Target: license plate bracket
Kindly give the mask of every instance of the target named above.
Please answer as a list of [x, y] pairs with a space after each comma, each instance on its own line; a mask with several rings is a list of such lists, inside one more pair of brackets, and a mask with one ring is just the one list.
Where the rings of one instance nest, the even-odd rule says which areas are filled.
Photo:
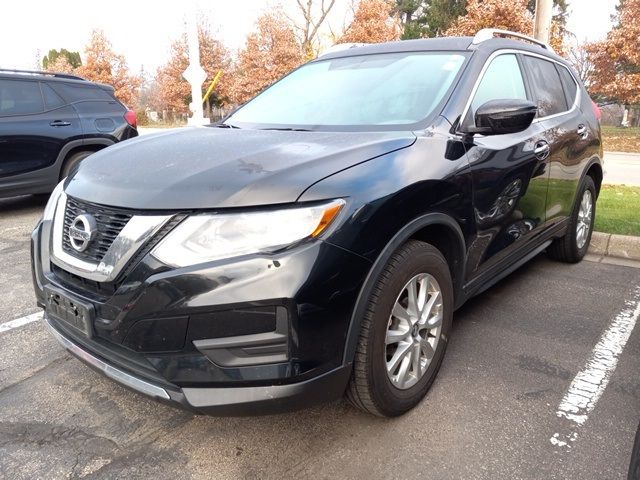
[[79, 331], [88, 337], [92, 337], [92, 328], [94, 316], [94, 307], [89, 303], [76, 299], [59, 289], [48, 286], [45, 286], [45, 291], [46, 303], [45, 310], [47, 314]]

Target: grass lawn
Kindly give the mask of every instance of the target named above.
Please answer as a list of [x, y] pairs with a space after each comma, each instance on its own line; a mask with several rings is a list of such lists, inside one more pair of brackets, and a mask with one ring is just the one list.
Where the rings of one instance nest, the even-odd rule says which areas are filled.
[[640, 187], [634, 187], [614, 185], [603, 185], [597, 202], [595, 228], [596, 231], [616, 234], [640, 236]]
[[603, 144], [605, 151], [616, 151], [625, 152], [640, 153], [640, 127], [621, 128], [623, 127], [602, 126]]

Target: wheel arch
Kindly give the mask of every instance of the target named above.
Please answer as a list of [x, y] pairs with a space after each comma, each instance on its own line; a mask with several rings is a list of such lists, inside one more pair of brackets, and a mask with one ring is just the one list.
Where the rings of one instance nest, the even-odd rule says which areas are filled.
[[61, 175], [65, 162], [74, 154], [84, 151], [96, 152], [115, 143], [114, 141], [107, 139], [92, 139], [88, 140], [73, 140], [64, 145], [59, 153], [56, 161], [58, 177]]
[[596, 189], [596, 195], [599, 196], [602, 184], [603, 178], [603, 171], [602, 166], [599, 162], [594, 160], [585, 170], [585, 176], [589, 176], [593, 179]]
[[454, 294], [454, 304], [456, 309], [463, 301], [462, 290], [466, 253], [465, 241], [461, 228], [454, 218], [444, 213], [434, 212], [425, 214], [416, 218], [404, 226], [385, 246], [374, 262], [360, 290], [351, 317], [346, 340], [343, 359], [344, 364], [352, 363], [355, 353], [362, 320], [368, 299], [372, 292], [378, 277], [395, 251], [407, 241], [412, 239], [424, 241], [432, 245], [440, 251], [447, 261], [451, 272]]

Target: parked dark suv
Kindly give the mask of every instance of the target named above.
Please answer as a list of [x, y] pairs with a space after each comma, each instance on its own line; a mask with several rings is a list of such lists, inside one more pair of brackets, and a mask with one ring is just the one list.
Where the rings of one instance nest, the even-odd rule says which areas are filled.
[[0, 69], [0, 198], [24, 194], [50, 193], [61, 179], [66, 177], [82, 160], [92, 153], [122, 140], [137, 136], [135, 112], [129, 110], [115, 98], [113, 87], [88, 81], [73, 75], [17, 70]]
[[56, 189], [33, 236], [33, 269], [38, 302], [45, 310], [45, 321], [55, 336], [72, 353], [120, 383], [158, 399], [201, 412], [217, 414], [269, 413], [347, 396], [355, 406], [376, 415], [400, 415], [420, 402], [434, 380], [450, 338], [453, 310], [544, 250], [566, 262], [579, 262], [587, 252], [602, 175], [600, 127], [586, 91], [566, 61], [531, 39], [494, 38], [517, 35], [485, 29], [475, 37], [415, 40], [349, 48], [328, 53], [293, 72], [212, 128], [185, 129], [122, 143], [90, 157]]

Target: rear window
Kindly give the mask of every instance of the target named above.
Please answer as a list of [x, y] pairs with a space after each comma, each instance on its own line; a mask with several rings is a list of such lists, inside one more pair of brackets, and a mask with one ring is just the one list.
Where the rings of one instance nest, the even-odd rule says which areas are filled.
[[567, 102], [560, 77], [554, 63], [537, 57], [525, 55], [524, 60], [533, 81], [533, 86], [538, 105], [538, 117], [544, 117], [564, 112], [568, 110]]
[[68, 102], [89, 101], [102, 100], [113, 101], [114, 97], [107, 91], [99, 87], [92, 85], [86, 85], [66, 83], [56, 83], [53, 88], [64, 97]]
[[44, 108], [42, 95], [40, 89], [39, 83], [35, 81], [9, 80], [0, 80], [0, 116], [21, 115], [31, 114], [43, 112]]

